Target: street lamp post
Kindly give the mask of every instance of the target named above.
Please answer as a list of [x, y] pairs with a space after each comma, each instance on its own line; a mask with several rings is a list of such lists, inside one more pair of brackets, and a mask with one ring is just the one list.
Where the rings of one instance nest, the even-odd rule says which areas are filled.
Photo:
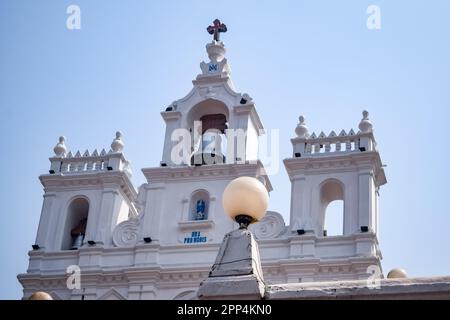
[[248, 228], [249, 224], [257, 222], [265, 216], [268, 204], [268, 193], [266, 188], [259, 180], [249, 177], [240, 177], [230, 182], [223, 193], [223, 206], [226, 213], [239, 224], [239, 229], [231, 231], [225, 235], [214, 264], [211, 269], [208, 278], [201, 283], [196, 296], [200, 299], [260, 299], [264, 296], [265, 288], [258, 247], [252, 232]]

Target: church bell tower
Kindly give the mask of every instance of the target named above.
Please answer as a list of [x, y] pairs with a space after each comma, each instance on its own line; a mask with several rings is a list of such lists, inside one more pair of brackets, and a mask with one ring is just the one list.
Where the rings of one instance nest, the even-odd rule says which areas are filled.
[[[283, 160], [291, 182], [291, 212], [290, 216], [291, 234], [301, 241], [313, 240], [314, 245], [308, 253], [296, 250], [295, 245], [291, 251], [291, 257], [301, 256], [320, 257], [325, 266], [317, 268], [314, 280], [322, 280], [342, 276], [338, 273], [327, 276], [328, 267], [326, 265], [333, 261], [333, 267], [341, 271], [343, 278], [366, 279], [373, 265], [381, 272], [381, 254], [378, 244], [378, 199], [380, 187], [387, 182], [381, 159], [378, 150], [368, 112], [364, 111], [358, 132], [341, 130], [339, 134], [332, 130], [327, 136], [323, 131], [318, 136], [314, 133], [310, 134], [302, 115], [295, 130], [297, 137], [291, 139], [293, 150], [293, 157]], [[325, 225], [328, 218], [328, 206], [335, 201], [343, 202], [342, 229], [338, 234], [328, 235]]]
[[99, 247], [108, 247], [112, 245], [112, 232], [117, 224], [137, 214], [133, 203], [137, 194], [131, 183], [131, 169], [128, 160], [124, 157], [123, 148], [122, 134], [118, 131], [109, 152], [104, 149], [100, 152], [94, 150], [91, 154], [87, 149], [83, 154], [79, 151], [74, 154], [66, 149], [65, 137], [60, 137], [58, 144], [54, 148], [55, 155], [50, 158], [51, 166], [48, 174], [44, 174], [39, 177], [45, 191], [41, 217], [34, 248], [41, 251], [52, 252], [66, 250], [77, 250], [90, 244]]
[[270, 192], [271, 186], [262, 164], [258, 159], [258, 138], [265, 132], [253, 101], [249, 95], [237, 92], [231, 79], [231, 69], [225, 56], [226, 52], [224, 43], [220, 40], [219, 35], [227, 30], [225, 25], [216, 19], [212, 26], [208, 27], [208, 32], [213, 35], [213, 40], [205, 46], [209, 60], [200, 64], [201, 73], [193, 81], [193, 88], [186, 96], [171, 103], [161, 114], [166, 125], [165, 138], [160, 167], [146, 168], [142, 170], [148, 182], [140, 188], [139, 198], [142, 203], [142, 217], [138, 224], [143, 236], [149, 235], [153, 241], [165, 245], [181, 245], [187, 247], [221, 242], [224, 234], [232, 230], [235, 223], [227, 218], [222, 207], [222, 194], [229, 181], [241, 176], [257, 177]]

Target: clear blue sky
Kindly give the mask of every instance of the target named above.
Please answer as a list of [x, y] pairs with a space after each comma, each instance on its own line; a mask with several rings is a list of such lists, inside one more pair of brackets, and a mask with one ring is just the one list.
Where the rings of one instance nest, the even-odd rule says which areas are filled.
[[[123, 131], [126, 156], [132, 161], [135, 186], [145, 181], [139, 168], [159, 165], [165, 128], [159, 112], [172, 101], [182, 97], [191, 89], [191, 81], [199, 72], [199, 62], [207, 58], [204, 47], [210, 39], [204, 28], [217, 16], [227, 24], [229, 31], [223, 36], [237, 89], [253, 96], [265, 128], [280, 128], [281, 159], [291, 154], [291, 141], [299, 114], [305, 114], [310, 130], [325, 131], [356, 128], [363, 108], [369, 109], [389, 183], [381, 189], [380, 235], [384, 272], [396, 266], [404, 267], [412, 277], [450, 274], [449, 128], [450, 110], [450, 80], [449, 1], [363, 1], [203, 1], [37, 1], [1, 0], [0, 5], [0, 171], [1, 226], [0, 231], [0, 298], [20, 298], [22, 290], [15, 276], [27, 269], [27, 252], [34, 241], [39, 220], [43, 191], [37, 176], [48, 171], [50, 155], [59, 135], [64, 134], [71, 150], [108, 147], [117, 129]], [[279, 174], [270, 177], [275, 189], [271, 195], [270, 208], [289, 217], [290, 183], [282, 166]], [[81, 30], [69, 31], [66, 27], [66, 7], [75, 3], [81, 7]], [[381, 7], [381, 30], [368, 30], [366, 9], [371, 3]]]

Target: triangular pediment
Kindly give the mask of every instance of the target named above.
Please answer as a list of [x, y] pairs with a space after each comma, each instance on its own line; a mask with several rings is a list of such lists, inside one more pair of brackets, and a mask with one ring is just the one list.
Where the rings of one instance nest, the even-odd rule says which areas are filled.
[[109, 290], [104, 294], [97, 299], [99, 300], [126, 300], [126, 298], [121, 295], [115, 288], [112, 288]]

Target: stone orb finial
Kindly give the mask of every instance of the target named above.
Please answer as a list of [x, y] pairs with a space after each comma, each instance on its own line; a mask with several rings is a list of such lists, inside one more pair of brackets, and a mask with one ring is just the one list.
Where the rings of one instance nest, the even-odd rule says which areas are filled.
[[65, 143], [66, 138], [64, 136], [60, 136], [59, 138], [59, 142], [56, 145], [53, 150], [55, 154], [56, 157], [65, 157], [65, 156], [67, 153], [67, 149]]
[[240, 177], [231, 181], [224, 190], [223, 197], [223, 206], [225, 211], [231, 219], [235, 220], [239, 216], [247, 216], [251, 218], [252, 222], [256, 222], [260, 220], [265, 216], [269, 200], [268, 192], [266, 188], [257, 178], [249, 177]]
[[364, 133], [367, 132], [371, 132], [373, 127], [373, 126], [368, 117], [369, 117], [369, 112], [365, 110], [362, 113], [363, 117], [360, 123], [359, 122], [359, 127], [360, 131]]
[[299, 122], [295, 130], [295, 134], [296, 133], [298, 138], [307, 138], [309, 134], [309, 131], [306, 125], [305, 124], [305, 120], [304, 116], [300, 116], [299, 118]]
[[224, 59], [226, 51], [224, 44], [220, 42], [213, 41], [212, 43], [208, 43], [206, 46], [207, 53], [209, 58], [212, 62], [220, 62]]
[[124, 146], [124, 144], [122, 140], [122, 136], [123, 136], [121, 132], [119, 131], [116, 132], [116, 137], [111, 144], [111, 148], [113, 151], [114, 152], [120, 152], [123, 150]]
[[401, 268], [394, 268], [388, 273], [387, 278], [390, 279], [403, 278], [407, 278], [407, 274], [405, 270]]
[[35, 292], [27, 299], [30, 300], [53, 300], [52, 296], [46, 292], [38, 291], [39, 292]]

